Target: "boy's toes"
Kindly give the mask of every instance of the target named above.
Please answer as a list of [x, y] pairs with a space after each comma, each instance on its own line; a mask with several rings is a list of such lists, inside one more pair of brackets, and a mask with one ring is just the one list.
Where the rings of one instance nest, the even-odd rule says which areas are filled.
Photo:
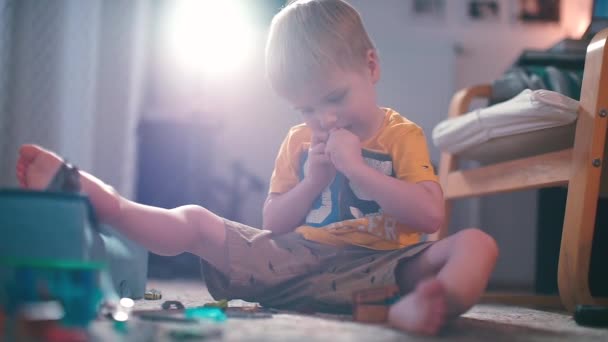
[[40, 146], [32, 144], [25, 144], [20, 147], [19, 152], [20, 161], [24, 163], [30, 162], [34, 160], [43, 149]]
[[429, 298], [442, 298], [445, 294], [445, 290], [441, 282], [436, 279], [431, 279], [423, 281], [421, 284], [419, 284], [416, 290], [419, 294], [421, 296]]
[[19, 149], [19, 155], [16, 167], [16, 175], [20, 185], [27, 188], [37, 190], [45, 189], [59, 168], [62, 162], [61, 157], [37, 145], [29, 144], [24, 144]]
[[393, 305], [389, 310], [389, 323], [397, 328], [408, 332], [425, 335], [432, 335], [437, 334], [445, 323], [447, 308], [445, 289], [438, 279], [430, 279], [420, 283], [413, 292], [409, 294]]

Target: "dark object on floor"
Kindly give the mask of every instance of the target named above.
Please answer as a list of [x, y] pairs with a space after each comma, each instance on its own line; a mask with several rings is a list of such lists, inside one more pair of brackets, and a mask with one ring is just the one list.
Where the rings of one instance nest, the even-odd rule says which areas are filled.
[[[537, 293], [550, 295], [559, 293], [557, 281], [559, 254], [562, 236], [567, 193], [568, 189], [563, 187], [543, 188], [538, 191], [538, 204], [536, 258], [535, 289]], [[597, 202], [597, 209], [589, 269], [589, 284], [592, 295], [598, 297], [608, 296], [608, 272], [605, 272], [605, 262], [608, 258], [608, 198], [600, 197]]]
[[175, 340], [196, 340], [213, 339], [218, 338], [222, 336], [223, 332], [222, 330], [217, 328], [213, 329], [208, 328], [204, 330], [200, 329], [185, 329], [173, 329], [168, 332], [168, 336]]
[[162, 294], [159, 290], [153, 289], [149, 289], [151, 290], [146, 291], [144, 295], [144, 298], [147, 300], [159, 300], [162, 298]]
[[162, 306], [161, 306], [163, 310], [168, 310], [175, 309], [182, 310], [185, 308], [183, 304], [179, 301], [173, 300], [170, 300], [163, 302]]
[[198, 322], [195, 318], [188, 318], [181, 316], [162, 314], [164, 313], [156, 313], [152, 312], [150, 313], [136, 313], [136, 317], [137, 317], [143, 320], [158, 322], [162, 322], [185, 323], [189, 323], [194, 324]]
[[358, 322], [375, 323], [382, 323], [387, 321], [388, 317], [388, 309], [400, 296], [399, 288], [394, 285], [393, 286], [377, 287], [363, 290], [353, 293], [353, 320]]
[[608, 307], [601, 306], [587, 305], [577, 305], [574, 315], [574, 319], [577, 324], [585, 326], [600, 327], [608, 327]]
[[192, 254], [184, 253], [174, 256], [163, 256], [150, 252], [149, 253], [148, 258], [149, 262], [148, 267], [148, 278], [159, 279], [193, 279], [200, 280], [202, 276], [200, 272], [200, 258]]

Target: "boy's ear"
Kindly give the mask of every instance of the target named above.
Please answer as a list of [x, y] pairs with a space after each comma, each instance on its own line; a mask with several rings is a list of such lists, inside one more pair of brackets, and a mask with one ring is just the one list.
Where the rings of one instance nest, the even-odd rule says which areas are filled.
[[375, 84], [379, 81], [380, 77], [380, 69], [379, 58], [377, 52], [373, 49], [369, 49], [367, 53], [367, 62], [368, 70], [369, 70], [372, 82]]

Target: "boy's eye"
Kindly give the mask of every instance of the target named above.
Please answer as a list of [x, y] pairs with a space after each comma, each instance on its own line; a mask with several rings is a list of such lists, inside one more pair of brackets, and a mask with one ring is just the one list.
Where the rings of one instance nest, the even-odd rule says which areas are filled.
[[301, 115], [307, 117], [311, 115], [312, 115], [313, 111], [314, 110], [307, 109], [303, 109], [301, 110], [300, 111]]
[[336, 104], [341, 103], [344, 99], [347, 93], [348, 92], [344, 91], [334, 96], [328, 97], [327, 100], [329, 103]]

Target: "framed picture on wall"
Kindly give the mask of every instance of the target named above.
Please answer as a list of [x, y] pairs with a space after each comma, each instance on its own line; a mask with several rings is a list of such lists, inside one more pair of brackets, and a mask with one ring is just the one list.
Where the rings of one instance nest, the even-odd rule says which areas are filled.
[[446, 0], [411, 0], [411, 8], [410, 12], [415, 20], [434, 20], [443, 19], [445, 16]]
[[501, 11], [501, 5], [499, 0], [469, 0], [467, 4], [467, 16], [469, 21], [476, 22], [496, 22], [500, 21]]
[[560, 0], [519, 0], [519, 11], [518, 16], [521, 21], [526, 22], [558, 22], [560, 19]]

